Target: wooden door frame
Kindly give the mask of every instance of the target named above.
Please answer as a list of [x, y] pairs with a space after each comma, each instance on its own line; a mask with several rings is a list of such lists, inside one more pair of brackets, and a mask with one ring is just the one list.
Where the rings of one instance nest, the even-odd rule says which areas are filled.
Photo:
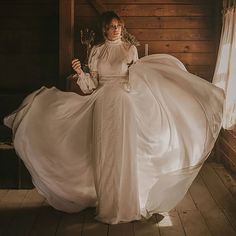
[[64, 90], [65, 89], [66, 81], [66, 77], [70, 75], [72, 73], [71, 64], [71, 60], [73, 59], [74, 55], [74, 18], [75, 4], [75, 0], [59, 0], [59, 87]]

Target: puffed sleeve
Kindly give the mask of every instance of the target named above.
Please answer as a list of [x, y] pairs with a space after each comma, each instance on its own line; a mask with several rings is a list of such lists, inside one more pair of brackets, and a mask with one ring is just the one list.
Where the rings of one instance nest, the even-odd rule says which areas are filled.
[[136, 46], [132, 45], [131, 44], [129, 52], [130, 60], [134, 62], [133, 63], [137, 61], [138, 59], [138, 52]]
[[98, 47], [96, 46], [94, 46], [91, 51], [89, 57], [88, 64], [90, 72], [88, 73], [83, 72], [79, 75], [76, 75], [77, 79], [77, 83], [82, 91], [84, 92], [82, 93], [88, 94], [92, 92], [97, 88], [98, 84], [98, 76], [97, 67], [97, 63], [99, 52]]

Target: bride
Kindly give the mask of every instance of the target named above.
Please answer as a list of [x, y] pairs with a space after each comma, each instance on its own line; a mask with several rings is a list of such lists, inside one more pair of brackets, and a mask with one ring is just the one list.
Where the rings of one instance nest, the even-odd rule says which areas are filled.
[[184, 65], [175, 57], [164, 54], [159, 54], [148, 56], [138, 59], [137, 48], [122, 39], [123, 24], [120, 18], [113, 12], [104, 12], [103, 17], [103, 28], [106, 38], [104, 43], [94, 47], [91, 52], [89, 62], [90, 73], [84, 73], [81, 69], [80, 62], [76, 59], [72, 61], [72, 66], [77, 74], [77, 83], [83, 92], [90, 95], [83, 96], [70, 92], [63, 92], [54, 87], [50, 88], [43, 87], [29, 95], [23, 102], [19, 109], [8, 116], [4, 119], [5, 125], [13, 129], [13, 137], [15, 150], [24, 162], [31, 174], [34, 185], [54, 208], [68, 212], [77, 212], [87, 207], [96, 206], [97, 210], [96, 219], [100, 221], [112, 224], [137, 220], [143, 217], [149, 217], [153, 214], [171, 210], [184, 196], [212, 149], [220, 131], [224, 96], [223, 91], [208, 82], [186, 71]]

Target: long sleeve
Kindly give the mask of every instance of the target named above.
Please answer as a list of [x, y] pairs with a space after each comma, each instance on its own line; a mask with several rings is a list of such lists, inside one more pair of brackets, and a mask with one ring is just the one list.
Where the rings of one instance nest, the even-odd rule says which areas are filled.
[[88, 94], [92, 92], [93, 90], [97, 88], [98, 83], [97, 76], [98, 78], [97, 73], [92, 72], [88, 73], [84, 73], [83, 71], [80, 75], [77, 74], [73, 76], [77, 78], [77, 83], [82, 91], [84, 92], [82, 93]]
[[98, 78], [97, 65], [98, 51], [96, 46], [92, 48], [89, 58], [88, 64], [90, 72], [91, 73], [85, 73], [82, 71], [83, 72], [79, 75], [77, 74], [75, 75], [77, 79], [77, 83], [82, 91], [84, 92], [82, 93], [88, 94], [90, 93], [97, 88], [98, 84]]
[[139, 59], [138, 56], [138, 52], [136, 46], [132, 45], [131, 45], [130, 49], [130, 53], [129, 54], [131, 58], [131, 61], [135, 62]]

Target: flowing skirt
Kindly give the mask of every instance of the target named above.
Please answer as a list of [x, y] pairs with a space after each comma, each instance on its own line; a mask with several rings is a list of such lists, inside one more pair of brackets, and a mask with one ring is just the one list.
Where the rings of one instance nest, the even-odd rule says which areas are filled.
[[81, 96], [71, 92], [62, 92], [54, 87], [50, 89], [43, 87], [31, 94], [25, 99], [20, 108], [4, 119], [5, 124], [12, 129], [15, 149], [24, 162], [31, 174], [34, 185], [54, 208], [68, 212], [76, 212], [88, 207], [97, 206], [97, 219], [103, 222], [113, 224], [135, 220], [157, 213], [171, 210], [184, 196], [212, 149], [219, 133], [221, 126], [224, 96], [223, 91], [210, 83], [186, 71], [182, 63], [174, 57], [164, 54], [144, 57], [130, 67], [128, 81], [124, 82], [124, 78], [115, 77], [103, 84], [89, 96]]

